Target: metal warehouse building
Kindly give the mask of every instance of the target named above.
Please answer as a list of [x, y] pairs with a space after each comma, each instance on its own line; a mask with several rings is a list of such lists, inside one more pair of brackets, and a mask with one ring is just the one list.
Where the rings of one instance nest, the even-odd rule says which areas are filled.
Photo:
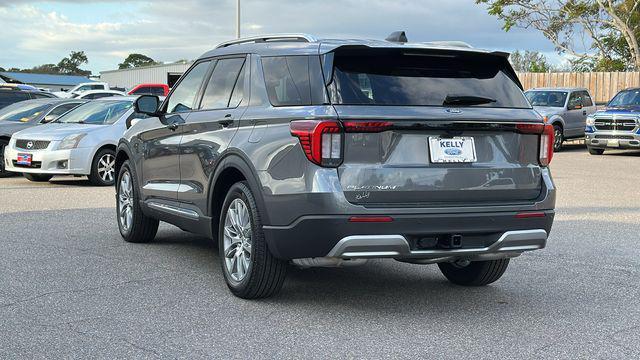
[[100, 72], [100, 81], [106, 82], [112, 87], [121, 87], [126, 89], [130, 89], [139, 84], [144, 83], [159, 83], [166, 84], [172, 87], [182, 74], [188, 69], [192, 62], [178, 62], [180, 63], [164, 64], [127, 69], [112, 70]]

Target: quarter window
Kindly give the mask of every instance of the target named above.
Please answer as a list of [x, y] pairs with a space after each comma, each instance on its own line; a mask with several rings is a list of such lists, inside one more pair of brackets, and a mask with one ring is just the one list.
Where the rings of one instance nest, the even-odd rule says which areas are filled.
[[211, 61], [205, 61], [197, 64], [184, 76], [173, 92], [168, 100], [168, 104], [166, 110], [167, 113], [185, 112], [190, 111], [194, 108], [195, 99], [201, 85], [209, 67]]
[[244, 58], [219, 59], [216, 65], [208, 83], [201, 103], [200, 109], [220, 109], [229, 107], [229, 103], [233, 89], [239, 76], [239, 73], [244, 63]]
[[593, 103], [591, 98], [588, 92], [584, 91], [581, 92], [582, 98], [582, 102], [584, 107], [589, 107], [593, 106]]
[[287, 56], [285, 57], [267, 57], [262, 59], [262, 65], [263, 67], [267, 91], [271, 104], [275, 106], [287, 106], [312, 105], [311, 94], [311, 89], [309, 71], [309, 58], [306, 56]]

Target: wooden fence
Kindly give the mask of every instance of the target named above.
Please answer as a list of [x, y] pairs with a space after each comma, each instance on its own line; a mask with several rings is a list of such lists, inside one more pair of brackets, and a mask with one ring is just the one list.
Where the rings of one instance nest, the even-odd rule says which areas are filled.
[[596, 103], [606, 103], [620, 90], [630, 87], [640, 87], [640, 72], [586, 72], [582, 73], [574, 72], [565, 72], [561, 73], [517, 73], [523, 85], [524, 89], [528, 89], [538, 87], [584, 87], [589, 89]]

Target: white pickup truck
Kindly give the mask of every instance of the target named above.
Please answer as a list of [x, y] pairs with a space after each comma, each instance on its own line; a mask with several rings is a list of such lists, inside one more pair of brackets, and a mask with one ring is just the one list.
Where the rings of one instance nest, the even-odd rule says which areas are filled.
[[94, 90], [110, 90], [108, 83], [102, 82], [89, 82], [87, 83], [80, 83], [70, 90], [54, 92], [55, 95], [61, 98], [68, 98], [75, 97], [72, 95], [78, 95], [85, 91]]

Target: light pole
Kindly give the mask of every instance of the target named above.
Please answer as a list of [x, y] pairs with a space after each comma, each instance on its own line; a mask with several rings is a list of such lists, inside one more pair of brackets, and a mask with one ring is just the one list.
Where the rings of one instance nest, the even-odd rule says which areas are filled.
[[236, 38], [239, 39], [240, 37], [240, 16], [241, 12], [240, 7], [240, 0], [237, 0], [236, 13]]

